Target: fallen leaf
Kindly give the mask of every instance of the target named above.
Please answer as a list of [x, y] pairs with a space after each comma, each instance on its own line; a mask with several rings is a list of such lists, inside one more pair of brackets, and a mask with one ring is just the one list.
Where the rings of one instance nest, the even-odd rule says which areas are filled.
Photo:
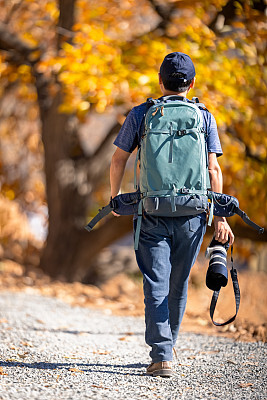
[[200, 325], [203, 326], [207, 326], [208, 325], [208, 321], [201, 318], [199, 318], [195, 321]]
[[245, 365], [250, 366], [258, 366], [258, 362], [246, 362], [242, 364], [244, 365], [247, 366]]
[[[110, 388], [98, 385], [91, 384], [93, 385], [90, 386], [103, 389], [110, 390]], [[113, 389], [111, 390], [115, 390], [118, 391], [118, 389], [111, 388]]]
[[21, 342], [21, 345], [28, 347], [33, 347], [33, 345], [31, 343], [27, 342]]
[[232, 360], [227, 360], [228, 363], [232, 364], [237, 365], [237, 362], [236, 362]]
[[253, 383], [241, 383], [240, 382], [239, 387], [244, 388], [253, 386]]
[[20, 358], [25, 359], [29, 353], [30, 352], [26, 352], [22, 354], [17, 353], [19, 354], [17, 354]]
[[74, 372], [84, 373], [85, 372], [76, 368], [70, 368], [69, 371]]
[[112, 353], [110, 351], [106, 351], [96, 350], [98, 351], [93, 351], [93, 355], [94, 354], [106, 355]]
[[122, 337], [118, 339], [121, 341], [124, 341], [128, 339], [126, 337]]
[[4, 372], [3, 367], [0, 367], [0, 375], [8, 375], [8, 374]]

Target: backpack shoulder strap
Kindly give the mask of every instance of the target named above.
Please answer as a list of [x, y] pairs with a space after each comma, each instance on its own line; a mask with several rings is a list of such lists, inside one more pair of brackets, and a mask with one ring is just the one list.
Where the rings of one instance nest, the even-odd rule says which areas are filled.
[[139, 127], [139, 136], [141, 139], [144, 129], [144, 123], [146, 115], [150, 107], [160, 102], [158, 99], [148, 98], [146, 102], [146, 105], [145, 110], [143, 115], [142, 120]]
[[199, 98], [198, 97], [194, 97], [193, 96], [192, 101], [195, 105], [201, 109], [202, 109], [209, 112], [209, 111], [204, 104], [199, 102]]

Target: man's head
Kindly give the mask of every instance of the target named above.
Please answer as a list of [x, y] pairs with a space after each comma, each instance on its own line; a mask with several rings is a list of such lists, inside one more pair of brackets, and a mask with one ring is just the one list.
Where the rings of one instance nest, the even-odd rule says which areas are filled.
[[170, 92], [181, 93], [187, 92], [193, 86], [194, 82], [195, 72], [194, 64], [189, 56], [183, 53], [178, 52], [174, 52], [167, 55], [164, 59], [161, 65], [160, 70], [160, 81], [163, 85], [165, 90]]

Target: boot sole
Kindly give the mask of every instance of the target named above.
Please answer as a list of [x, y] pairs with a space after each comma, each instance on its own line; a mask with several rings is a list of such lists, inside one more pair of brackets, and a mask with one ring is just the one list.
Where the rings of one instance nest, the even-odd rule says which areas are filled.
[[160, 370], [155, 370], [151, 372], [147, 372], [147, 376], [148, 375], [155, 377], [159, 376], [162, 377], [172, 377], [173, 375], [173, 371], [170, 369], [158, 369]]

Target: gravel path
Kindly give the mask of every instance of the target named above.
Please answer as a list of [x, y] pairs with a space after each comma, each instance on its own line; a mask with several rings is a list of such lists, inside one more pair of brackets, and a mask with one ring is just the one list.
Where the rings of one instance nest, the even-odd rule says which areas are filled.
[[56, 299], [43, 297], [32, 293], [6, 293], [0, 293], [0, 327], [1, 331], [0, 352], [0, 399], [7, 400], [19, 399], [58, 400], [88, 399], [97, 400], [110, 399], [114, 400], [159, 399], [169, 400], [192, 399], [267, 399], [266, 387], [265, 347], [262, 342], [254, 343], [235, 342], [225, 338], [185, 333], [181, 333], [176, 348], [179, 357], [175, 364], [175, 376], [170, 379], [147, 377], [145, 373], [145, 366], [149, 363], [148, 348], [144, 342], [144, 322], [142, 318], [113, 316], [109, 313], [86, 308], [72, 307]]

